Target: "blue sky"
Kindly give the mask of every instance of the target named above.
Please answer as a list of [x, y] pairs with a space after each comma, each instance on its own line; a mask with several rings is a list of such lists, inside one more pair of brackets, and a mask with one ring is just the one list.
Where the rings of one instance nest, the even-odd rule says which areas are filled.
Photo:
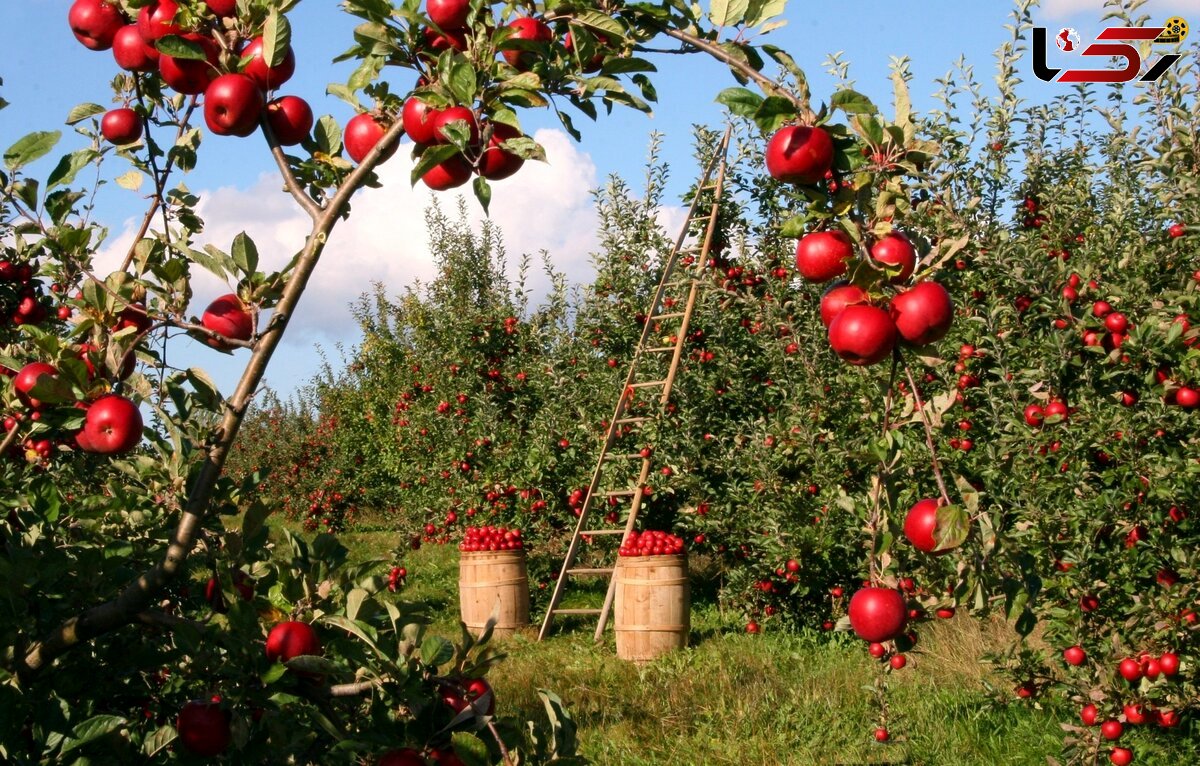
[[[612, 172], [639, 179], [650, 131], [664, 132], [663, 158], [677, 168], [670, 192], [677, 196], [690, 182], [690, 126], [695, 123], [719, 124], [723, 115], [712, 100], [718, 91], [735, 83], [725, 68], [701, 56], [656, 56], [658, 100], [653, 118], [625, 109], [592, 123], [582, 116], [575, 121], [584, 133], [583, 145], [572, 145], [545, 112], [525, 112], [521, 119], [548, 146], [551, 167], [528, 168], [495, 188], [494, 217], [506, 231], [511, 256], [546, 248], [558, 266], [579, 281], [588, 279], [587, 252], [593, 242], [589, 189]], [[853, 0], [818, 4], [793, 0], [784, 16], [789, 23], [764, 39], [789, 51], [808, 74], [816, 102], [826, 98], [834, 83], [822, 66], [829, 53], [841, 51], [858, 88], [886, 109], [890, 101], [889, 56], [910, 57], [915, 108], [931, 108], [934, 79], [945, 74], [961, 54], [975, 67], [977, 79], [991, 84], [994, 51], [1007, 37], [1012, 4], [1004, 0], [923, 0], [913, 3], [877, 0]], [[405, 150], [384, 168], [385, 189], [365, 191], [354, 208], [363, 221], [336, 233], [313, 283], [320, 288], [301, 305], [309, 319], [295, 323], [268, 374], [268, 382], [285, 393], [291, 391], [320, 361], [312, 347], [354, 340], [345, 303], [376, 278], [397, 293], [414, 278], [430, 275], [420, 214], [430, 195], [408, 189]], [[71, 107], [81, 102], [109, 103], [108, 84], [117, 71], [110, 54], [90, 52], [75, 41], [65, 23], [69, 0], [0, 0], [0, 27], [7, 34], [0, 58], [1, 95], [13, 105], [0, 112], [0, 149], [30, 130], [58, 129]], [[284, 262], [302, 243], [304, 225], [280, 193], [262, 140], [210, 137], [202, 148], [201, 167], [185, 179], [189, 187], [202, 195], [210, 227], [205, 236], [224, 249], [243, 227], [251, 232], [268, 262]], [[337, 10], [334, 0], [304, 0], [291, 15], [298, 73], [282, 92], [305, 96], [318, 114], [329, 113], [344, 121], [351, 113], [340, 101], [323, 95], [327, 82], [344, 81], [349, 69], [327, 63], [348, 46], [355, 20]], [[1073, 26], [1086, 44], [1101, 30], [1102, 0], [1047, 0], [1034, 14], [1034, 22], [1052, 29]], [[112, 185], [106, 188], [99, 205], [100, 217], [112, 228], [112, 252], [144, 201]], [[213, 371], [224, 390], [231, 390], [242, 357], [229, 358], [187, 341], [174, 353]], [[1198, 0], [1150, 0], [1140, 11], [1159, 23], [1170, 15], [1183, 15], [1200, 34]], [[1022, 62], [1026, 96], [1049, 99], [1063, 86], [1043, 85], [1032, 78], [1027, 55]], [[226, 290], [219, 285], [199, 283], [196, 314], [206, 300]], [[62, 149], [77, 148], [77, 138], [66, 128]], [[541, 210], [536, 226], [529, 226], [528, 210]], [[113, 177], [127, 170], [117, 161], [110, 167]]]

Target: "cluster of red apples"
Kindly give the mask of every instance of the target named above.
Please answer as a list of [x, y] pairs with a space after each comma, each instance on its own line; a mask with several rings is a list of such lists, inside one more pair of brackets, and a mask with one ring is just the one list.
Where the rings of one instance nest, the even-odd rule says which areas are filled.
[[[278, 142], [286, 146], [298, 144], [308, 136], [313, 124], [313, 113], [307, 102], [297, 96], [283, 96], [267, 102], [265, 95], [285, 83], [294, 74], [296, 58], [290, 46], [275, 67], [270, 65], [271, 52], [264, 50], [264, 38], [231, 41], [223, 32], [222, 22], [237, 15], [237, 0], [203, 0], [212, 17], [210, 28], [185, 29], [175, 21], [179, 6], [174, 0], [155, 0], [140, 9], [136, 19], [127, 19], [120, 8], [105, 0], [75, 0], [67, 17], [75, 37], [85, 46], [94, 51], [111, 50], [117, 65], [128, 72], [157, 74], [164, 84], [182, 95], [203, 95], [206, 126], [216, 135], [248, 136], [256, 130], [264, 113]], [[113, 144], [123, 146], [137, 142], [142, 137], [143, 121], [138, 113], [128, 106], [108, 111], [101, 120], [101, 134]], [[202, 60], [172, 56], [158, 50], [158, 42], [174, 35], [200, 48], [206, 57]]]
[[[872, 269], [855, 269], [855, 281], [839, 281], [829, 288], [821, 300], [820, 311], [832, 349], [842, 358], [853, 365], [871, 365], [888, 357], [899, 340], [919, 347], [942, 339], [951, 327], [954, 310], [949, 294], [941, 285], [929, 279], [904, 288], [916, 268], [916, 248], [904, 234], [894, 230], [870, 243], [867, 260]], [[792, 125], [775, 132], [766, 148], [766, 167], [772, 177], [787, 184], [812, 185], [832, 178], [835, 145], [827, 132], [819, 127]], [[822, 284], [846, 275], [857, 259], [855, 242], [840, 228], [808, 233], [796, 243], [796, 268], [806, 281]], [[882, 296], [877, 295], [875, 285], [885, 283], [896, 289], [885, 309]]]
[[619, 549], [619, 556], [624, 557], [654, 556], [661, 555], [684, 555], [684, 541], [682, 537], [659, 530], [646, 530], [640, 533], [632, 531], [625, 537]]
[[509, 529], [504, 526], [470, 526], [466, 527], [463, 540], [459, 546], [459, 550], [465, 552], [486, 552], [520, 550], [524, 549], [521, 529]]

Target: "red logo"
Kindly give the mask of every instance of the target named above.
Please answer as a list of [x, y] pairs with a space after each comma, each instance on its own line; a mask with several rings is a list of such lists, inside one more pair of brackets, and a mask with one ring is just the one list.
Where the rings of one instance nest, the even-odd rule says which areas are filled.
[[[1077, 83], [1120, 83], [1132, 81], [1151, 82], [1156, 80], [1181, 58], [1181, 54], [1173, 53], [1164, 54], [1142, 75], [1142, 57], [1137, 47], [1129, 43], [1146, 42], [1176, 42], [1180, 37], [1166, 34], [1166, 27], [1121, 27], [1104, 29], [1095, 41], [1078, 52], [1083, 56], [1117, 60], [1120, 66], [1116, 68], [1072, 69], [1051, 68], [1046, 65], [1047, 31], [1046, 27], [1034, 27], [1034, 74], [1044, 82]], [[1074, 29], [1064, 28], [1055, 36], [1055, 43], [1064, 52], [1075, 52], [1080, 41]]]

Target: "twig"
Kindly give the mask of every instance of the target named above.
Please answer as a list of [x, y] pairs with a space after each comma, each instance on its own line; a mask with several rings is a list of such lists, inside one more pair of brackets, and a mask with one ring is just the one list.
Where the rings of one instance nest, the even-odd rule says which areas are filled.
[[265, 108], [259, 122], [271, 153], [283, 178], [286, 189], [303, 209], [307, 212], [312, 220], [317, 221], [324, 209], [301, 188], [287, 161], [286, 157], [279, 143], [270, 126]]
[[908, 382], [913, 394], [916, 408], [921, 417], [925, 432], [927, 445], [930, 452], [933, 473], [943, 500], [948, 505], [952, 504], [941, 472], [933, 440], [932, 426], [924, 409], [924, 405], [921, 399], [909, 365], [905, 362], [904, 366]]

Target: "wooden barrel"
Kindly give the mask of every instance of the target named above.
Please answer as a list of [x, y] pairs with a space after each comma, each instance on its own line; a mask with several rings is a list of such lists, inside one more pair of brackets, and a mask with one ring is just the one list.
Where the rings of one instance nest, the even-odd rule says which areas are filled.
[[529, 625], [530, 602], [525, 550], [497, 551], [461, 552], [459, 586], [461, 619], [474, 635], [479, 635], [495, 610], [499, 616], [492, 635], [499, 637], [509, 636]]
[[618, 558], [615, 574], [614, 626], [618, 656], [623, 659], [644, 662], [687, 645], [690, 626], [690, 597], [687, 556], [682, 554]]

